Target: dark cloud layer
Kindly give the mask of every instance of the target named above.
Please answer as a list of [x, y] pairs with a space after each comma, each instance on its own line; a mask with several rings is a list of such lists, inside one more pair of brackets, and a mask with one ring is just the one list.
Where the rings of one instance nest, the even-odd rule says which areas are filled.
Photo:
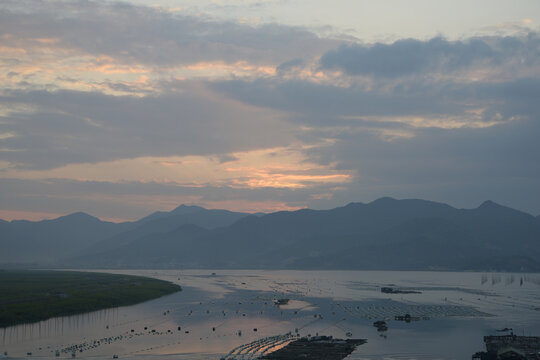
[[326, 52], [321, 58], [321, 67], [328, 69], [339, 69], [351, 75], [370, 75], [387, 78], [435, 72], [444, 72], [460, 70], [475, 66], [488, 66], [499, 65], [510, 60], [515, 60], [519, 66], [529, 65], [540, 65], [540, 37], [535, 33], [531, 33], [526, 36], [520, 36], [473, 38], [462, 41], [449, 41], [441, 37], [434, 38], [427, 41], [412, 39], [399, 40], [391, 44], [378, 43], [371, 45], [354, 44], [342, 45], [337, 49]]
[[[200, 155], [218, 154], [286, 144], [291, 139], [287, 132], [288, 126], [284, 125], [272, 113], [207, 98], [197, 93], [197, 89], [181, 82], [177, 91], [170, 91], [160, 96], [149, 96], [142, 98], [127, 96], [109, 96], [104, 94], [75, 91], [34, 91], [30, 92], [16, 91], [0, 96], [0, 104], [32, 107], [37, 110], [29, 112], [23, 111], [0, 117], [0, 133], [12, 133], [16, 136], [0, 139], [0, 147], [12, 150], [3, 152], [3, 159], [23, 167], [38, 169], [47, 169], [71, 163], [94, 162], [143, 156]], [[245, 133], [252, 134], [246, 138]]]
[[271, 80], [243, 81], [239, 80], [215, 82], [208, 84], [224, 95], [257, 106], [283, 110], [292, 113], [291, 120], [322, 126], [343, 125], [342, 117], [375, 116], [399, 117], [410, 116], [423, 116], [437, 118], [447, 116], [463, 116], [464, 121], [468, 118], [467, 112], [480, 108], [484, 109], [484, 121], [490, 121], [498, 113], [506, 120], [516, 116], [536, 116], [539, 112], [540, 106], [536, 100], [540, 94], [540, 78], [519, 78], [501, 83], [477, 82], [472, 83], [436, 82], [437, 83], [412, 81], [391, 87], [372, 88], [367, 90], [357, 86], [343, 87], [319, 84], [307, 81], [291, 81]]
[[75, 50], [83, 54], [106, 55], [126, 63], [139, 63], [154, 66], [171, 66], [207, 61], [222, 61], [227, 62], [248, 61], [267, 64], [280, 63], [294, 57], [313, 55], [330, 47], [335, 41], [320, 39], [314, 34], [301, 28], [271, 24], [265, 24], [257, 27], [230, 22], [216, 21], [203, 17], [187, 16], [149, 7], [137, 6], [119, 2], [107, 3], [92, 1], [71, 2], [59, 1], [48, 1], [8, 0], [0, 4], [0, 33], [11, 35], [6, 44], [27, 46], [35, 45], [35, 38], [50, 38], [58, 41], [50, 46], [64, 49]]
[[310, 155], [322, 162], [339, 162], [338, 167], [358, 169], [358, 180], [338, 196], [344, 196], [343, 200], [356, 193], [363, 194], [393, 195], [398, 197], [429, 198], [465, 207], [472, 207], [486, 199], [493, 199], [504, 204], [521, 204], [521, 208], [537, 214], [540, 191], [537, 185], [540, 178], [540, 164], [537, 160], [537, 155], [540, 151], [540, 143], [537, 139], [540, 132], [540, 122], [536, 119], [496, 126], [486, 129], [427, 129], [417, 130], [414, 139], [403, 139], [386, 142], [371, 136], [363, 131], [355, 131], [351, 128], [339, 134], [338, 139], [331, 152], [312, 149]]

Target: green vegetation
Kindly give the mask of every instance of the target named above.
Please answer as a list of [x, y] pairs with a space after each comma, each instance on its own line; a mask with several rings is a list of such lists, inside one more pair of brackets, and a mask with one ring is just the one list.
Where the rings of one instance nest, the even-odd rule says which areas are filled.
[[136, 276], [97, 273], [62, 271], [20, 271], [0, 270], [0, 327], [39, 321], [54, 317], [71, 315], [114, 307], [131, 305], [173, 293], [182, 290], [179, 285], [160, 280]]

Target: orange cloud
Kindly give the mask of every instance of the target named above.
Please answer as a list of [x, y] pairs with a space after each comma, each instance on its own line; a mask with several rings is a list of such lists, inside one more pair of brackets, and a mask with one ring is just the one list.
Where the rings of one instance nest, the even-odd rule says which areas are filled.
[[348, 174], [315, 175], [307, 175], [291, 174], [275, 173], [264, 170], [257, 171], [250, 177], [246, 179], [237, 179], [233, 180], [234, 185], [241, 187], [247, 186], [251, 188], [262, 188], [266, 187], [283, 188], [296, 189], [308, 187], [314, 183], [343, 183], [351, 181], [352, 176]]
[[0, 218], [7, 221], [16, 220], [23, 220], [21, 219], [35, 221], [47, 219], [55, 219], [66, 214], [47, 212], [24, 211], [18, 210], [4, 210], [0, 209]]
[[184, 76], [189, 75], [194, 76], [213, 77], [217, 76], [220, 77], [233, 75], [238, 76], [252, 76], [256, 75], [261, 76], [270, 76], [275, 75], [276, 71], [274, 66], [264, 66], [251, 64], [245, 61], [240, 61], [233, 63], [228, 63], [221, 61], [216, 61], [214, 62], [200, 62], [188, 65], [178, 68], [178, 72]]
[[60, 42], [60, 39], [58, 38], [33, 38], [35, 39], [31, 39], [34, 41], [44, 45], [56, 44]]
[[[490, 119], [485, 119], [484, 115], [486, 108], [476, 108], [466, 111], [466, 115], [456, 116], [444, 115], [422, 116], [343, 116], [342, 119], [353, 120], [366, 120], [374, 122], [386, 123], [391, 122], [406, 124], [412, 128], [433, 128], [448, 129], [471, 128], [486, 128], [498, 125], [510, 121], [520, 120], [518, 117], [504, 118], [498, 113]], [[371, 130], [379, 133], [385, 138], [391, 139], [400, 138], [409, 138], [414, 137], [414, 133], [408, 130], [392, 129], [375, 129]]]
[[83, 181], [130, 182], [150, 182], [179, 185], [189, 187], [197, 187], [212, 186], [217, 187], [228, 186], [236, 188], [263, 188], [267, 187], [295, 189], [308, 188], [318, 184], [333, 184], [338, 185], [352, 181], [353, 173], [335, 170], [332, 165], [321, 165], [307, 161], [300, 148], [281, 147], [283, 148], [262, 149], [230, 154], [232, 159], [227, 162], [220, 162], [217, 156], [199, 156], [143, 157], [132, 159], [124, 159], [93, 164], [72, 164], [51, 170], [35, 171], [16, 170], [8, 168], [0, 173], [0, 177], [32, 179], [45, 179], [49, 178], [66, 179], [71, 179]]
[[237, 200], [211, 201], [203, 201], [193, 203], [195, 204], [201, 204], [207, 208], [225, 209], [233, 211], [252, 213], [259, 213], [257, 212], [267, 213], [279, 211], [292, 211], [306, 208], [306, 206], [291, 206], [284, 202], [267, 200], [269, 201], [251, 201], [249, 200], [239, 199]]
[[17, 47], [4, 46], [0, 46], [0, 53], [4, 56], [11, 55], [9, 56], [18, 55], [24, 55], [27, 53], [26, 49]]

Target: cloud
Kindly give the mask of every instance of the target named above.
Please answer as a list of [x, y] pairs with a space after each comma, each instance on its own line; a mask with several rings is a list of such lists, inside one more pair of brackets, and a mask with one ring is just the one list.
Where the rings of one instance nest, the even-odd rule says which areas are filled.
[[223, 208], [235, 211], [258, 212], [270, 212], [282, 210], [292, 210], [316, 204], [318, 200], [308, 201], [312, 192], [319, 193], [330, 193], [333, 186], [323, 185], [308, 189], [264, 188], [252, 189], [223, 186], [219, 187], [211, 186], [195, 187], [149, 182], [126, 182], [122, 183], [91, 181], [82, 181], [74, 179], [48, 179], [32, 180], [0, 178], [0, 186], [3, 190], [0, 194], [0, 214], [9, 215], [4, 218], [15, 218], [27, 211], [30, 215], [43, 218], [47, 214], [65, 214], [76, 211], [84, 211], [96, 216], [110, 219], [135, 220], [158, 210], [169, 211], [181, 204], [195, 204], [211, 208]]
[[[326, 86], [310, 82], [262, 80], [253, 82], [245, 81], [219, 82], [214, 84], [215, 89], [223, 94], [252, 105], [288, 111], [289, 116], [283, 119], [304, 126], [297, 136], [302, 142], [322, 144], [324, 140], [331, 140], [328, 146], [306, 147], [306, 152], [320, 155], [319, 163], [340, 162], [343, 169], [357, 169], [361, 175], [366, 169], [390, 164], [389, 169], [397, 162], [408, 162], [412, 159], [423, 159], [411, 169], [424, 169], [437, 168], [438, 160], [435, 153], [444, 143], [446, 156], [473, 167], [456, 173], [464, 175], [473, 172], [480, 175], [474, 168], [481, 169], [488, 163], [496, 167], [497, 159], [506, 158], [509, 164], [526, 169], [537, 169], [530, 161], [536, 150], [536, 138], [540, 133], [540, 105], [537, 100], [540, 96], [540, 78], [519, 78], [508, 82], [494, 83], [477, 82], [471, 83], [421, 83], [415, 80], [393, 87], [368, 91], [355, 86], [348, 87]], [[363, 158], [361, 154], [385, 154], [390, 149], [397, 149], [387, 157], [375, 158], [368, 166], [345, 161], [349, 159]], [[400, 148], [416, 149], [408, 158]], [[381, 176], [390, 179], [401, 177], [396, 173]], [[491, 151], [474, 153], [481, 145]], [[431, 166], [423, 166], [429, 157], [434, 157]], [[508, 170], [508, 174], [516, 174], [518, 169]], [[516, 152], [523, 147], [528, 147], [528, 151]], [[536, 176], [535, 172], [524, 172], [531, 176]], [[350, 145], [336, 152], [345, 143]]]
[[[213, 81], [209, 86], [223, 95], [254, 106], [277, 109], [288, 114], [284, 119], [300, 127], [296, 137], [306, 144], [320, 144], [303, 149], [309, 161], [321, 164], [332, 164], [337, 171], [346, 170], [355, 172], [354, 180], [347, 184], [328, 201], [316, 194], [311, 195], [312, 199], [319, 198], [319, 204], [340, 204], [354, 198], [371, 199], [381, 196], [429, 198], [465, 207], [474, 207], [487, 198], [537, 213], [540, 194], [536, 185], [540, 178], [540, 166], [536, 158], [540, 150], [537, 139], [540, 134], [540, 74], [538, 65], [538, 37], [535, 32], [523, 37], [494, 37], [482, 39], [480, 44], [467, 40], [455, 44], [440, 38], [424, 42], [415, 39], [413, 47], [405, 40], [400, 51], [411, 51], [419, 45], [428, 59], [421, 60], [421, 65], [401, 68], [392, 73], [384, 70], [385, 62], [393, 59], [380, 60], [384, 67], [364, 70], [343, 67], [338, 83], [285, 78], [269, 78], [254, 80]], [[387, 45], [387, 55], [399, 57], [393, 45]], [[446, 51], [434, 51], [436, 42]]]
[[[235, 80], [229, 81], [215, 81], [208, 85], [225, 96], [230, 96], [252, 105], [277, 109], [294, 113], [299, 115], [294, 118], [314, 124], [322, 115], [334, 118], [341, 116], [368, 115], [405, 115], [455, 111], [452, 105], [435, 94], [422, 91], [421, 89], [407, 89], [395, 88], [390, 91], [373, 89], [367, 90], [357, 86], [344, 87], [325, 84], [319, 84], [308, 81], [282, 81], [274, 79], [262, 79], [254, 81]], [[418, 104], [422, 104], [419, 108]]]
[[281, 75], [285, 74], [293, 70], [301, 68], [305, 65], [305, 61], [303, 59], [297, 58], [282, 63], [278, 66], [276, 68], [276, 72]]
[[342, 45], [337, 49], [328, 51], [321, 57], [320, 64], [324, 69], [339, 69], [350, 75], [369, 75], [384, 78], [391, 78], [419, 74], [452, 72], [475, 67], [495, 66], [508, 61], [514, 60], [518, 61], [520, 66], [539, 66], [540, 38], [537, 33], [530, 33], [524, 36], [490, 37], [479, 37], [456, 41], [449, 41], [441, 37], [437, 37], [426, 41], [411, 39], [398, 40], [391, 44], [377, 43], [372, 45], [354, 44]]
[[40, 49], [59, 49], [58, 54], [68, 51], [72, 55], [98, 55], [111, 57], [125, 64], [143, 64], [151, 66], [169, 67], [200, 62], [223, 61], [229, 63], [244, 61], [261, 64], [278, 64], [290, 58], [315, 54], [335, 43], [321, 38], [302, 28], [273, 24], [254, 26], [227, 21], [216, 21], [202, 16], [186, 15], [181, 12], [169, 12], [159, 8], [132, 5], [120, 2], [111, 3], [96, 1], [73, 2], [59, 1], [40, 2], [25, 0], [5, 0], [0, 8], [0, 33], [5, 34], [1, 43], [14, 49], [22, 48], [29, 52], [45, 56]]
[[225, 186], [233, 188], [276, 188], [299, 189], [313, 187], [319, 184], [343, 184], [351, 181], [352, 175], [345, 171], [336, 171], [330, 166], [324, 166], [307, 161], [299, 148], [290, 147], [248, 151], [229, 154], [229, 161], [221, 161], [222, 156], [201, 156], [139, 157], [131, 159], [122, 159], [91, 164], [87, 163], [71, 164], [49, 170], [21, 170], [11, 169], [5, 170], [1, 177], [25, 179], [75, 179], [87, 181], [104, 181], [122, 183], [127, 181], [152, 182], [178, 185], [197, 188], [211, 186]]
[[113, 2], [4, 0], [0, 5], [0, 204], [13, 204], [14, 210], [58, 213], [81, 210], [110, 217], [144, 215], [153, 210], [173, 208], [181, 202], [254, 210], [336, 206], [355, 200], [371, 200], [378, 196], [420, 197], [443, 201], [460, 200], [453, 205], [473, 206], [488, 198], [501, 201], [517, 198], [516, 203], [538, 214], [540, 170], [537, 159], [540, 115], [540, 36], [535, 32], [480, 36], [451, 41], [441, 36], [426, 40], [403, 39], [390, 43], [363, 44], [351, 37], [344, 42], [322, 37], [304, 28], [273, 24], [252, 25], [212, 19], [183, 11]]
[[254, 106], [281, 110], [289, 113], [288, 121], [311, 126], [330, 126], [337, 127], [367, 124], [385, 123], [385, 127], [391, 122], [408, 124], [414, 127], [438, 127], [445, 128], [490, 126], [524, 117], [530, 117], [538, 114], [539, 107], [538, 102], [534, 100], [540, 92], [540, 78], [519, 78], [506, 82], [493, 84], [484, 82], [465, 83], [447, 82], [421, 82], [416, 79], [391, 86], [372, 86], [369, 90], [353, 84], [348, 87], [319, 84], [308, 81], [264, 79], [253, 81], [217, 81], [209, 84], [215, 91]]
[[540, 153], [540, 143], [536, 140], [540, 134], [540, 119], [536, 117], [527, 121], [511, 122], [487, 128], [475, 129], [468, 128], [450, 129], [431, 128], [417, 129], [413, 138], [402, 137], [387, 141], [362, 128], [352, 126], [339, 132], [320, 129], [310, 135], [322, 138], [332, 137], [335, 142], [328, 148], [310, 148], [305, 150], [307, 158], [318, 163], [334, 163], [337, 171], [344, 169], [356, 169], [355, 179], [342, 191], [335, 193], [331, 203], [344, 203], [351, 199], [372, 199], [388, 195], [400, 198], [425, 198], [447, 202], [459, 207], [475, 207], [487, 198], [537, 214], [540, 195], [537, 183], [540, 178], [540, 166], [536, 154]]
[[140, 98], [128, 96], [112, 96], [94, 92], [66, 91], [6, 91], [0, 98], [0, 104], [14, 109], [0, 116], [0, 133], [12, 135], [0, 137], [0, 148], [11, 150], [2, 152], [2, 158], [13, 166], [38, 169], [49, 169], [71, 163], [86, 163], [144, 156], [199, 155], [220, 154], [283, 145], [291, 141], [290, 126], [280, 120], [279, 113], [250, 106], [214, 96], [198, 84], [187, 82], [175, 82], [174, 87], [161, 95]]

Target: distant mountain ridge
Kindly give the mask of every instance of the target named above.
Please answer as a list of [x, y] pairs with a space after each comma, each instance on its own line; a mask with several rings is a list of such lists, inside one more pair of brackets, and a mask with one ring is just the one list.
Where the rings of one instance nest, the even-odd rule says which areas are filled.
[[156, 212], [135, 222], [114, 223], [104, 221], [82, 212], [78, 212], [50, 220], [37, 221], [17, 220], [9, 222], [0, 220], [0, 264], [44, 264], [60, 266], [64, 263], [64, 259], [77, 257], [81, 254], [95, 254], [114, 249], [131, 241], [136, 238], [153, 233], [167, 232], [185, 224], [193, 224], [210, 229], [216, 227], [229, 225], [248, 214], [232, 212], [227, 210], [207, 210], [198, 206], [191, 206], [182, 205], [169, 212]]
[[[258, 216], [221, 210], [208, 210], [197, 207], [181, 206], [170, 212], [156, 212], [136, 222], [122, 225], [124, 229], [110, 236], [91, 241], [88, 246], [61, 258], [57, 266], [107, 268], [255, 268], [278, 269], [367, 269], [390, 270], [477, 270], [540, 271], [540, 222], [538, 217], [488, 201], [473, 209], [456, 209], [446, 204], [416, 199], [398, 200], [390, 198], [381, 198], [369, 203], [350, 203], [342, 207], [326, 210], [311, 210], [283, 211]], [[0, 233], [5, 224], [0, 222]]]
[[136, 223], [141, 224], [160, 218], [166, 217], [174, 215], [182, 215], [207, 210], [202, 207], [198, 206], [193, 206], [181, 204], [181, 205], [169, 212], [157, 211], [151, 214], [136, 221]]
[[116, 224], [104, 221], [82, 212], [77, 212], [55, 219], [35, 222], [24, 220], [4, 221], [0, 223], [0, 263], [51, 263], [63, 256], [67, 256], [86, 247], [90, 244], [100, 239], [110, 237], [129, 229], [129, 223]]
[[102, 253], [107, 250], [111, 250], [127, 244], [139, 238], [152, 234], [167, 233], [185, 225], [192, 225], [207, 229], [211, 229], [219, 227], [227, 226], [244, 217], [250, 214], [235, 212], [225, 210], [209, 210], [196, 206], [188, 206], [182, 205], [177, 208], [169, 212], [156, 212], [135, 222], [132, 227], [128, 231], [120, 233], [115, 236], [101, 240], [84, 249], [79, 255], [83, 255], [82, 253]]

